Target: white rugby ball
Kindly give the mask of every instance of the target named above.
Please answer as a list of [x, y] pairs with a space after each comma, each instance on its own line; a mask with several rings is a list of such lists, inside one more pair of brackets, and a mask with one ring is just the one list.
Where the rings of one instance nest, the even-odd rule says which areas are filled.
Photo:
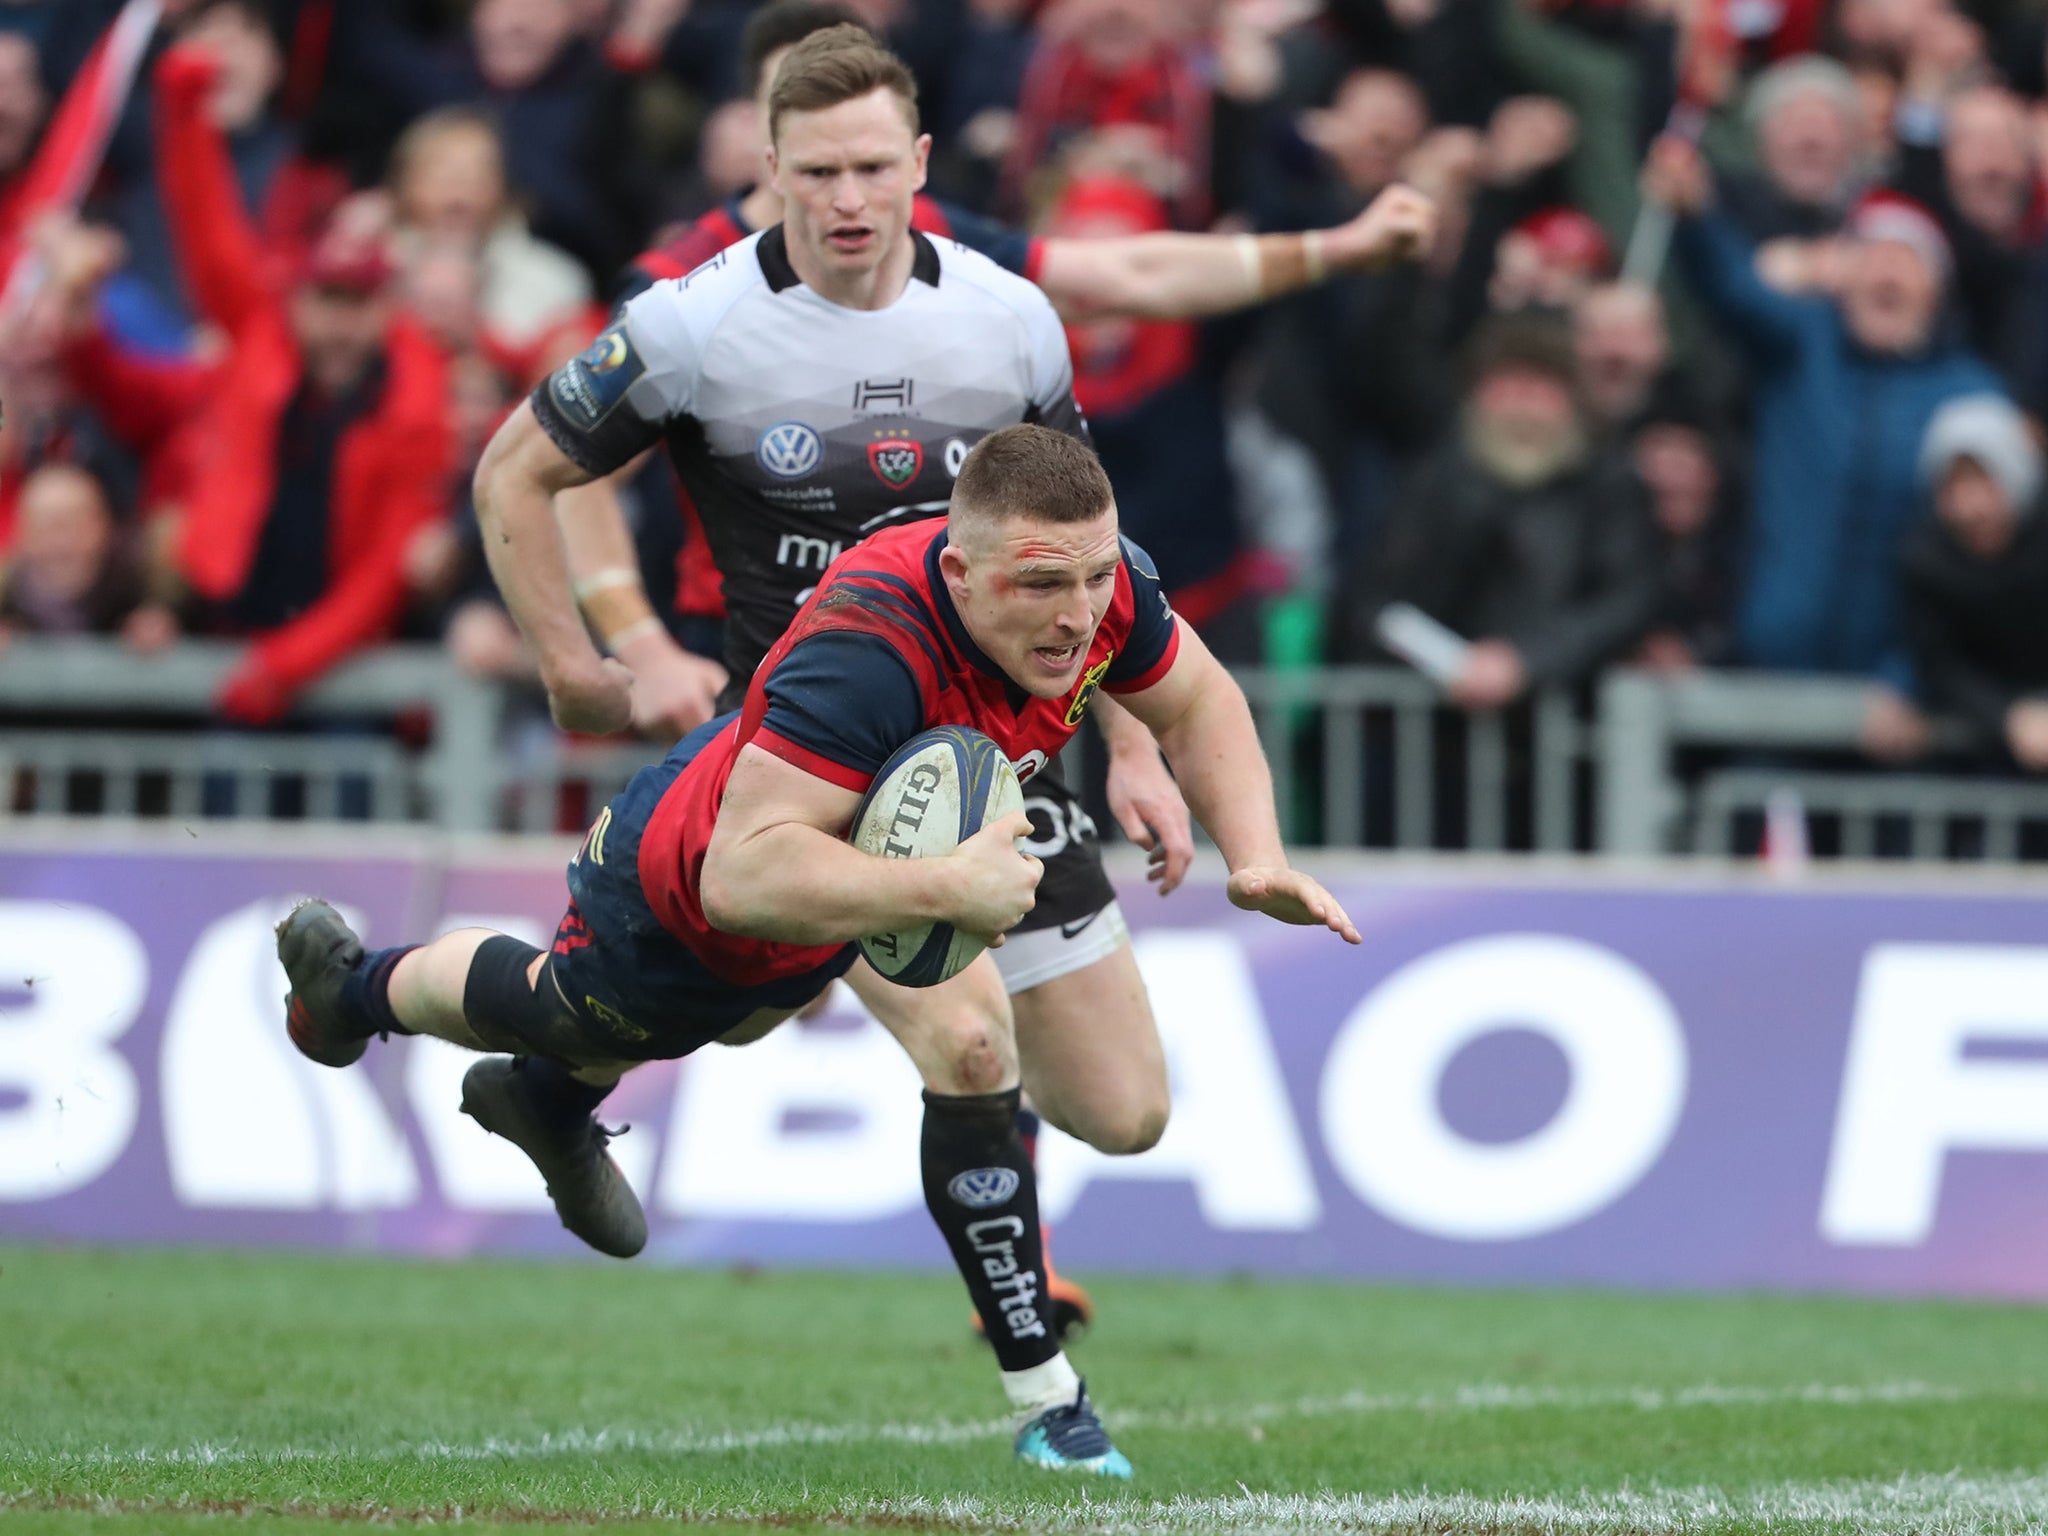
[[[850, 842], [866, 853], [887, 859], [945, 856], [990, 822], [1022, 809], [1023, 795], [1012, 763], [989, 737], [966, 726], [944, 726], [923, 732], [904, 745], [879, 771], [853, 820]], [[868, 936], [859, 942], [865, 958], [884, 977], [904, 986], [933, 986], [958, 973], [987, 947], [980, 938], [955, 932], [951, 924], [934, 923]]]

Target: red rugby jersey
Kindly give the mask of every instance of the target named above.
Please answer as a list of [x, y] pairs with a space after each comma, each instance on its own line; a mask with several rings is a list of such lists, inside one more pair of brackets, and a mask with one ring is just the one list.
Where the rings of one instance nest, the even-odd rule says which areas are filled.
[[1116, 694], [1141, 691], [1163, 679], [1178, 653], [1178, 627], [1148, 555], [1126, 540], [1110, 607], [1089, 645], [1080, 674], [1068, 695], [1050, 700], [1028, 695], [999, 670], [967, 635], [938, 569], [947, 529], [929, 522], [888, 529], [849, 550], [834, 563], [753, 677], [743, 708], [679, 774], [649, 817], [639, 852], [639, 881], [656, 918], [716, 974], [736, 984], [752, 985], [816, 968], [840, 948], [748, 939], [717, 932], [705, 921], [699, 896], [703, 859], [733, 762], [749, 742], [834, 785], [863, 792], [888, 757], [919, 732], [941, 725], [968, 725], [993, 738], [1027, 780], [1057, 754], [1076, 731], [1098, 686]]

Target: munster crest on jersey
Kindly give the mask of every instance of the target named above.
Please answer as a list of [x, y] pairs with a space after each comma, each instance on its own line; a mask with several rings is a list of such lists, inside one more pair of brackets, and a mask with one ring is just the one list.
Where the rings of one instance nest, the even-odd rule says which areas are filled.
[[888, 438], [872, 442], [867, 449], [868, 460], [875, 474], [892, 489], [900, 490], [916, 479], [922, 468], [923, 458], [923, 445], [909, 439]]
[[1109, 670], [1116, 654], [1113, 649], [1102, 661], [1087, 670], [1064, 719], [1065, 726], [1071, 729], [1078, 727], [1092, 698]]

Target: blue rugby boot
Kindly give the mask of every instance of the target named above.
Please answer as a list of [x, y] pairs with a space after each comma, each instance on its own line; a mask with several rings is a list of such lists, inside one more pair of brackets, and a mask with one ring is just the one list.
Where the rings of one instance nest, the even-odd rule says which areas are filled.
[[1015, 1443], [1015, 1457], [1028, 1464], [1057, 1471], [1080, 1471], [1128, 1480], [1134, 1475], [1131, 1463], [1112, 1443], [1087, 1394], [1084, 1381], [1071, 1403], [1062, 1403], [1040, 1411], [1019, 1429]]

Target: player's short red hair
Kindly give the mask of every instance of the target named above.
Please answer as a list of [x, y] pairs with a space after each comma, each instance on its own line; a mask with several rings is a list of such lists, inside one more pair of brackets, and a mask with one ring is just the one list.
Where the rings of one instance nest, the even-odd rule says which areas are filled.
[[998, 520], [1025, 518], [1059, 524], [1090, 522], [1113, 503], [1112, 486], [1097, 456], [1087, 444], [1058, 431], [1028, 423], [1004, 428], [981, 440], [967, 457], [955, 482], [951, 505], [955, 514]]

